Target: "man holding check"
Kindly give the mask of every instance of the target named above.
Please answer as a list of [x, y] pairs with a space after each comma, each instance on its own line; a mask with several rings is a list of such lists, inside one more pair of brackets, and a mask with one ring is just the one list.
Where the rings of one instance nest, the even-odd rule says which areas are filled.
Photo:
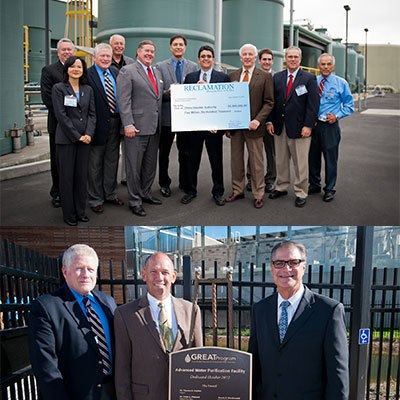
[[[223, 206], [225, 203], [223, 196], [224, 192], [223, 175], [223, 146], [222, 148], [223, 133], [215, 131], [201, 131], [187, 133], [188, 147], [188, 185], [184, 189], [186, 194], [181, 198], [181, 203], [186, 204], [190, 203], [197, 195], [197, 179], [203, 148], [203, 143], [205, 143], [211, 167], [213, 184], [212, 195], [215, 203], [219, 206]], [[198, 52], [198, 61], [200, 66], [200, 70], [195, 72], [189, 73], [184, 80], [184, 84], [207, 83], [215, 83], [230, 82], [229, 76], [222, 72], [214, 70], [214, 49], [206, 45], [201, 47]]]

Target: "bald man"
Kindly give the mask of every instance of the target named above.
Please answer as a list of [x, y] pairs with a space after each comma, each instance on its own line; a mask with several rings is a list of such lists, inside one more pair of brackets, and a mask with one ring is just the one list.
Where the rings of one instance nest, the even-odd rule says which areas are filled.
[[[193, 308], [192, 304], [185, 300], [176, 298], [171, 295], [171, 288], [176, 279], [176, 273], [171, 259], [165, 253], [157, 252], [152, 255], [146, 260], [141, 273], [147, 287], [147, 295], [117, 308], [115, 318], [116, 348], [116, 387], [118, 400], [134, 400], [140, 398], [146, 398], [146, 400], [167, 400], [168, 394], [168, 369], [169, 353], [191, 347], [203, 346], [200, 311], [198, 307]], [[192, 313], [193, 311], [195, 316], [195, 322], [193, 336], [189, 338]]]

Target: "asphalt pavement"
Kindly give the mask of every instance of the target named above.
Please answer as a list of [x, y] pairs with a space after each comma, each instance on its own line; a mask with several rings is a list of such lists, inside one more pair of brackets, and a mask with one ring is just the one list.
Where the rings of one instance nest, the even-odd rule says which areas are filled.
[[[81, 226], [152, 225], [330, 225], [398, 225], [400, 220], [400, 170], [399, 165], [400, 111], [400, 94], [390, 94], [384, 97], [368, 99], [368, 112], [357, 112], [340, 122], [342, 132], [336, 197], [332, 203], [322, 202], [322, 194], [309, 196], [305, 208], [295, 208], [294, 203], [295, 197], [291, 188], [288, 196], [274, 200], [266, 199], [264, 207], [258, 210], [253, 207], [251, 193], [246, 192], [246, 198], [220, 207], [214, 204], [211, 195], [211, 174], [205, 148], [199, 174], [198, 197], [187, 205], [180, 204], [180, 199], [183, 194], [177, 187], [177, 154], [175, 144], [172, 149], [171, 158], [172, 196], [165, 199], [161, 197], [156, 179], [153, 188], [153, 194], [164, 201], [161, 206], [145, 205], [147, 217], [139, 217], [132, 214], [127, 205], [128, 196], [125, 186], [119, 185], [118, 190], [119, 197], [127, 203], [122, 208], [106, 204], [104, 213], [100, 215], [95, 214], [88, 208], [87, 213], [91, 221]], [[49, 195], [50, 181], [50, 172], [46, 171], [1, 181], [1, 225], [6, 226], [67, 226], [63, 223], [61, 209], [52, 208]], [[224, 137], [224, 161], [225, 195], [230, 194], [230, 140]], [[12, 159], [12, 155], [2, 156], [7, 158]]]

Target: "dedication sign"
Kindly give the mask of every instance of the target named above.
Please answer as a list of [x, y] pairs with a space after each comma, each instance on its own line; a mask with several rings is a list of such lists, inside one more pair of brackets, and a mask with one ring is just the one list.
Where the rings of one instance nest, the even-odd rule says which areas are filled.
[[250, 120], [249, 91], [248, 83], [231, 82], [229, 83], [215, 83], [171, 85], [171, 129], [173, 132], [190, 131], [248, 129]]
[[241, 351], [217, 347], [199, 347], [170, 353], [169, 374], [169, 400], [250, 400], [251, 396], [252, 354]]

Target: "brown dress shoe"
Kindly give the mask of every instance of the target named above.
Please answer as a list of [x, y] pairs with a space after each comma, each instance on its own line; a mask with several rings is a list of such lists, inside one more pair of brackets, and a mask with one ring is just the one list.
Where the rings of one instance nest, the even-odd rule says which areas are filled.
[[103, 213], [104, 209], [102, 204], [92, 207], [91, 208], [91, 209], [94, 213], [99, 214]]
[[262, 199], [254, 199], [254, 203], [253, 201], [254, 207], [258, 209], [263, 207], [264, 203], [264, 198], [260, 198]]
[[106, 203], [112, 204], [117, 206], [121, 206], [124, 205], [124, 202], [120, 199], [117, 197], [116, 198], [109, 200], [105, 200]]
[[245, 197], [244, 193], [240, 193], [236, 194], [232, 193], [226, 198], [226, 202], [233, 202], [237, 200], [242, 199]]

